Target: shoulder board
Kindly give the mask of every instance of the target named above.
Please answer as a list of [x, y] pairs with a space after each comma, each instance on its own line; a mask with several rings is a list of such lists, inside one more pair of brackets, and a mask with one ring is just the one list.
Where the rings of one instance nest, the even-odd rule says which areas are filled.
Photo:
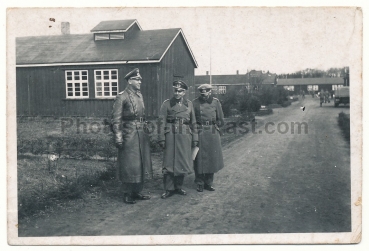
[[218, 101], [220, 100], [214, 97], [213, 98], [213, 99]]
[[123, 91], [119, 93], [117, 94], [120, 95], [124, 93], [124, 91]]
[[164, 103], [170, 101], [170, 99], [167, 99], [162, 102]]
[[188, 103], [192, 103], [188, 98], [187, 101]]

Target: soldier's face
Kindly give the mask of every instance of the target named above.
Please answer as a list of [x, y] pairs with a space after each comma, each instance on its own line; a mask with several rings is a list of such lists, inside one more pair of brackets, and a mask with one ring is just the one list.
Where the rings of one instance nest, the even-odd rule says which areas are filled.
[[140, 90], [141, 80], [139, 79], [131, 79], [130, 78], [129, 83], [134, 90]]
[[185, 94], [185, 90], [178, 89], [174, 89], [174, 95], [175, 99], [181, 99]]
[[211, 95], [211, 91], [209, 90], [210, 91], [203, 92], [202, 91], [201, 96], [206, 99], [207, 98]]

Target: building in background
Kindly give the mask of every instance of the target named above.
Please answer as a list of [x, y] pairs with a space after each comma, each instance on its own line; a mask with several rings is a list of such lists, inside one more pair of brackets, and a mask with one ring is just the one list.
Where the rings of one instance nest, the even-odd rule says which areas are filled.
[[139, 68], [143, 83], [141, 88], [146, 106], [146, 116], [151, 117], [156, 117], [163, 101], [172, 95], [172, 82], [179, 79], [184, 80], [189, 86], [190, 99], [193, 99], [195, 84], [194, 70], [198, 65], [181, 28], [150, 30], [144, 31], [136, 20], [116, 20], [112, 21], [103, 21], [93, 28], [89, 34], [69, 34], [70, 23], [63, 23], [61, 27], [61, 35], [51, 36], [17, 37], [16, 42], [16, 80], [17, 116], [70, 116], [105, 117], [110, 115], [115, 96], [125, 89], [126, 83], [124, 76], [134, 68]]
[[323, 89], [330, 92], [335, 90], [339, 87], [344, 86], [344, 78], [338, 77], [325, 77], [323, 78], [298, 78], [282, 79], [278, 79], [277, 86], [281, 86], [287, 90], [292, 94], [300, 94], [303, 90], [306, 94], [309, 93], [315, 93], [319, 92]]

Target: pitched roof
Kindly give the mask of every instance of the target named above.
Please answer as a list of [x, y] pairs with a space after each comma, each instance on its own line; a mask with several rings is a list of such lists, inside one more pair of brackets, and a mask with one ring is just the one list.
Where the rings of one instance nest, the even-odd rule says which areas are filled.
[[140, 29], [141, 30], [142, 30], [140, 26], [137, 21], [138, 20], [132, 19], [128, 20], [116, 20], [106, 21], [102, 21], [90, 31], [92, 32], [111, 31], [125, 31], [129, 29], [134, 23], [136, 23]]
[[[246, 84], [247, 82], [247, 76], [245, 75], [212, 75], [212, 84], [215, 85], [227, 85]], [[195, 85], [200, 85], [206, 83], [210, 83], [210, 75], [197, 75], [199, 76], [195, 76]]]
[[197, 63], [182, 31], [179, 27], [173, 29], [169, 29], [138, 31], [133, 33], [128, 37], [122, 40], [104, 40], [94, 41], [94, 34], [70, 35], [45, 36], [23, 37], [16, 38], [16, 63], [17, 67], [53, 65], [64, 65], [110, 63], [129, 63], [160, 62], [171, 45], [179, 35], [183, 37], [196, 68]]
[[278, 79], [277, 85], [279, 86], [290, 85], [310, 85], [329, 84], [344, 84], [344, 79], [342, 78], [293, 78], [289, 79]]

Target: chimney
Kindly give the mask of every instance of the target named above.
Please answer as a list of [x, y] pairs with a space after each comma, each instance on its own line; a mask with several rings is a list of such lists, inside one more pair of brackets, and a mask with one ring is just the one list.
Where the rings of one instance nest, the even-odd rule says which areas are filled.
[[238, 71], [237, 69], [236, 74], [239, 75], [239, 70]]
[[61, 32], [63, 35], [67, 35], [70, 34], [70, 23], [68, 22], [61, 22]]
[[209, 75], [209, 71], [206, 71], [206, 75]]

